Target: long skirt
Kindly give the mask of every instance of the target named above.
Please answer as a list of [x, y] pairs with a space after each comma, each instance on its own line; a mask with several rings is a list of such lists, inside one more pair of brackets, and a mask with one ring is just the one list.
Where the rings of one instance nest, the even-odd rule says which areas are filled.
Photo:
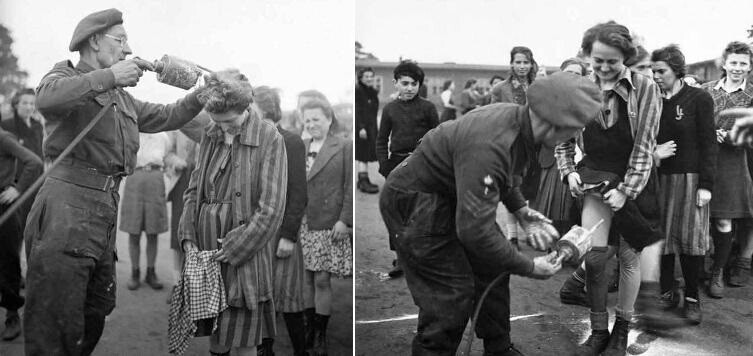
[[[305, 269], [302, 251], [301, 242], [299, 241], [295, 243], [292, 254], [286, 258], [282, 258], [274, 257], [274, 280], [275, 286], [274, 291], [276, 311], [290, 313], [305, 310], [303, 296], [304, 274]], [[275, 242], [274, 249], [276, 251], [280, 238], [278, 237]]]
[[139, 234], [143, 231], [149, 234], [159, 234], [168, 231], [165, 185], [162, 171], [155, 170], [151, 171], [137, 170], [126, 179], [121, 203], [120, 216], [120, 230], [130, 234]]
[[570, 220], [570, 211], [573, 204], [573, 199], [569, 191], [560, 178], [559, 170], [555, 164], [552, 167], [542, 170], [539, 182], [536, 198], [532, 204], [532, 208], [540, 212], [551, 219], [556, 222], [565, 222]]
[[659, 179], [660, 185], [660, 197], [661, 221], [665, 237], [664, 254], [682, 254], [696, 256], [702, 256], [708, 251], [710, 242], [709, 234], [710, 216], [710, 203], [700, 208], [696, 203], [699, 177], [697, 173], [688, 173], [684, 174], [661, 174]]
[[304, 221], [301, 228], [301, 236], [300, 240], [303, 252], [305, 269], [311, 271], [323, 271], [328, 272], [337, 277], [344, 278], [352, 274], [353, 257], [352, 246], [350, 238], [335, 241], [329, 236], [332, 230], [309, 230], [304, 217]]

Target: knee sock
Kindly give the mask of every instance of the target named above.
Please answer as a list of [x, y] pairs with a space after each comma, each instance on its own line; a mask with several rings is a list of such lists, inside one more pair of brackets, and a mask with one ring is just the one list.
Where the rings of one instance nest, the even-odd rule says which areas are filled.
[[634, 250], [621, 240], [619, 252], [620, 268], [620, 277], [618, 295], [618, 300], [615, 308], [616, 314], [624, 320], [630, 320], [633, 312], [635, 303], [637, 299], [641, 281], [640, 264], [640, 253]]
[[305, 350], [305, 330], [303, 312], [287, 313], [283, 313], [287, 331], [293, 347], [295, 355], [302, 355]]
[[725, 232], [721, 232], [716, 229], [713, 225], [711, 229], [715, 251], [714, 252], [714, 262], [712, 266], [712, 270], [719, 270], [724, 268], [729, 258], [730, 252], [732, 247], [733, 231]]
[[674, 278], [675, 254], [670, 254], [661, 256], [660, 273], [660, 282], [661, 294], [667, 293], [672, 290], [674, 282]]
[[[607, 312], [606, 306], [608, 285], [607, 275], [605, 272], [605, 267], [607, 262], [608, 256], [607, 252], [608, 248], [604, 247], [593, 247], [586, 255], [586, 277], [587, 293], [591, 302], [591, 314], [601, 314]], [[608, 329], [607, 325], [600, 322], [596, 326], [592, 320], [592, 329], [597, 330]], [[602, 318], [598, 318], [600, 321]]]
[[703, 266], [704, 256], [700, 256], [680, 255], [680, 261], [685, 282], [685, 297], [692, 298], [698, 300], [699, 278], [702, 267]]

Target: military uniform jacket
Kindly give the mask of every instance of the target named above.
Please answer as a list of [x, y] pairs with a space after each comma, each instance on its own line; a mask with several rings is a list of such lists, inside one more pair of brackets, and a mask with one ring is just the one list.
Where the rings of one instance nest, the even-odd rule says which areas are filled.
[[114, 75], [110, 69], [95, 69], [81, 61], [74, 67], [70, 61], [64, 61], [57, 64], [42, 80], [37, 89], [36, 105], [46, 119], [46, 131], [48, 135], [43, 148], [45, 158], [54, 159], [70, 144], [73, 139], [96, 115], [103, 107], [113, 100], [114, 104], [69, 155], [75, 165], [93, 169], [104, 175], [127, 175], [132, 173], [136, 163], [136, 156], [139, 146], [139, 132], [152, 133], [178, 129], [199, 113], [202, 107], [193, 92], [174, 104], [166, 105], [148, 103], [137, 100], [122, 88], [116, 87]]
[[523, 176], [523, 172], [536, 158], [533, 138], [527, 106], [504, 103], [488, 105], [477, 109], [460, 120], [446, 122], [426, 134], [413, 155], [393, 172], [403, 188], [442, 195], [456, 203], [455, 219], [456, 233], [470, 257], [479, 260], [497, 272], [510, 271], [516, 274], [527, 274], [533, 270], [532, 260], [519, 253], [509, 244], [496, 223], [496, 209], [501, 200], [510, 211], [515, 211], [525, 206], [526, 202], [513, 179], [515, 175]]

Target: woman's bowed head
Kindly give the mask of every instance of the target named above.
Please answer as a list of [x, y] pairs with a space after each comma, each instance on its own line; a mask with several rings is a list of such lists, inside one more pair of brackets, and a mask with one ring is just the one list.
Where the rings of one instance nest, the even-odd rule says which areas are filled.
[[211, 73], [205, 77], [205, 86], [199, 90], [198, 98], [199, 102], [204, 105], [204, 110], [209, 113], [212, 120], [221, 125], [224, 132], [233, 127], [239, 127], [248, 115], [247, 110], [253, 101], [253, 89], [247, 77], [241, 73], [236, 69], [229, 69]]

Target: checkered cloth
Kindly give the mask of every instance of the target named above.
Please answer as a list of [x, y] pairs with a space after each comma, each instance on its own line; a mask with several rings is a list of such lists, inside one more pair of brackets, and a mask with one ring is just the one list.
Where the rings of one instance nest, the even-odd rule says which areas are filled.
[[217, 318], [222, 311], [227, 308], [226, 294], [222, 278], [220, 264], [211, 257], [218, 251], [213, 249], [210, 251], [190, 251], [186, 253], [182, 277], [174, 288], [171, 301], [169, 316], [168, 334], [169, 342], [168, 349], [171, 354], [183, 355], [188, 346], [189, 341], [195, 334], [198, 320], [214, 318], [212, 332], [217, 329]]

